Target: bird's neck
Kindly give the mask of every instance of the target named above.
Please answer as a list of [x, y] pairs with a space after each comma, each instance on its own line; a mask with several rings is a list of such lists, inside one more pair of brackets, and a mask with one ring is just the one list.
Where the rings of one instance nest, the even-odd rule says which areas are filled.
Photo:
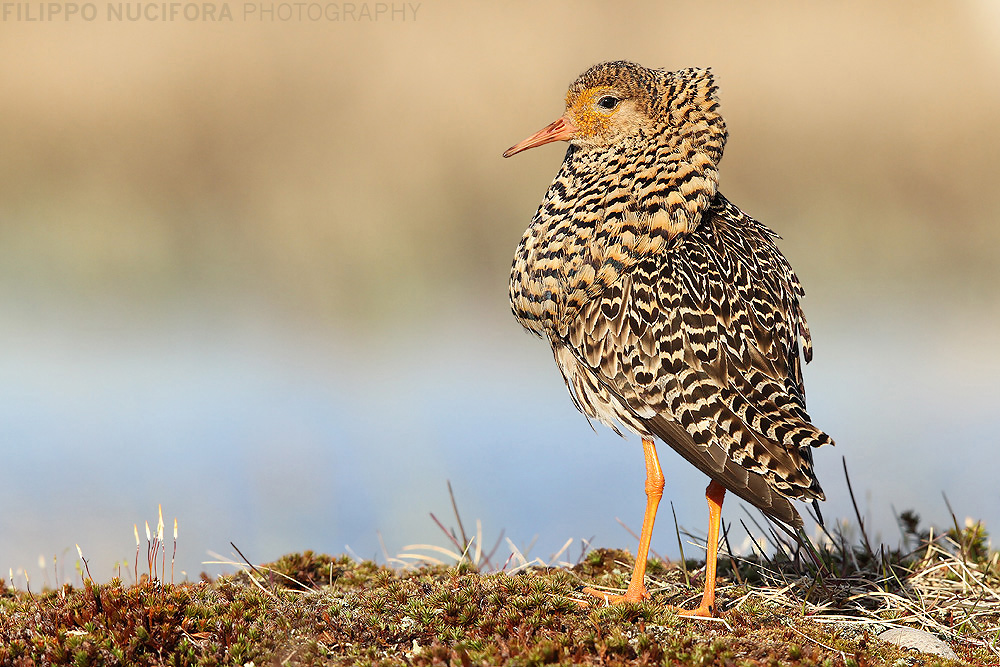
[[523, 326], [540, 335], [560, 335], [585, 304], [617, 282], [638, 263], [651, 256], [669, 251], [697, 227], [718, 191], [718, 171], [714, 152], [705, 152], [691, 136], [662, 132], [601, 149], [587, 149], [571, 146], [558, 173], [518, 247], [512, 269], [510, 292], [512, 309]]

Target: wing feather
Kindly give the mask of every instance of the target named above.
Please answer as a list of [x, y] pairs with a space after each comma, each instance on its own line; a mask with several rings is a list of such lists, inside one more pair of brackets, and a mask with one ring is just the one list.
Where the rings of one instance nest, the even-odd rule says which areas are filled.
[[774, 517], [794, 527], [802, 522], [787, 498], [824, 498], [814, 473], [810, 448], [833, 441], [809, 422], [802, 383], [799, 341], [809, 350], [808, 330], [798, 301], [802, 287], [773, 241], [775, 234], [719, 196], [698, 227], [677, 238], [664, 252], [646, 257], [629, 268], [614, 285], [581, 306], [560, 344], [567, 347], [581, 367], [573, 372], [588, 372], [598, 393], [606, 392], [618, 420], [641, 433], [661, 438], [709, 476]]

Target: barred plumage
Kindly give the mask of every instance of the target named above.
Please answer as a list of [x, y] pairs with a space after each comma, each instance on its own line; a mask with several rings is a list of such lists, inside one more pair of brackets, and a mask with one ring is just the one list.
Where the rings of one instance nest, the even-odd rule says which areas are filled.
[[[718, 190], [718, 168], [727, 135], [710, 69], [652, 70], [625, 61], [595, 65], [569, 87], [564, 117], [506, 152], [504, 156], [559, 139], [571, 141], [562, 166], [518, 247], [511, 274], [510, 295], [513, 314], [527, 330], [548, 340], [574, 402], [580, 411], [618, 431], [617, 423], [643, 437], [649, 475], [659, 472], [652, 438], [661, 438], [712, 479], [708, 500], [728, 489], [794, 529], [803, 523], [789, 499], [813, 500], [824, 497], [813, 470], [811, 448], [832, 440], [808, 421], [800, 358], [811, 359], [811, 339], [799, 302], [804, 290], [774, 241], [778, 236], [725, 199]], [[711, 614], [714, 597], [701, 605]]]

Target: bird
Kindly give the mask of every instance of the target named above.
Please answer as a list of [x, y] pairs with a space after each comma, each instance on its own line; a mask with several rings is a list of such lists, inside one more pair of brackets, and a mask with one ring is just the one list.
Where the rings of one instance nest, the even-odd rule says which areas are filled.
[[699, 606], [682, 616], [716, 617], [715, 586], [721, 508], [727, 490], [750, 503], [785, 530], [804, 537], [802, 517], [791, 501], [813, 502], [826, 499], [814, 470], [812, 448], [833, 443], [832, 438], [813, 424], [806, 410], [802, 365], [812, 359], [811, 336], [800, 302], [805, 293], [792, 267], [776, 245], [777, 234], [727, 200], [719, 190], [719, 163], [729, 133], [719, 111], [718, 88], [711, 68], [655, 69], [624, 61], [598, 63], [579, 76], [568, 88], [563, 116], [504, 152], [504, 157], [559, 140], [569, 144], [559, 170], [516, 248], [509, 285], [511, 312], [526, 331], [548, 341], [575, 407], [589, 419], [641, 436], [644, 455], [646, 504], [635, 565], [626, 592], [613, 595], [587, 587], [582, 589], [593, 603], [618, 604], [650, 599], [644, 574], [656, 513], [665, 484], [655, 442], [665, 442], [710, 479], [705, 495], [709, 508], [705, 588]]

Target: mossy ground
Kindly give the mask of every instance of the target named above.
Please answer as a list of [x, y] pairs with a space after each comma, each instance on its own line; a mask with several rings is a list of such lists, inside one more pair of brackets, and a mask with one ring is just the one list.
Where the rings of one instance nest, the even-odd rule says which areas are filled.
[[[538, 568], [483, 574], [467, 563], [396, 571], [373, 563], [309, 553], [290, 555], [271, 565], [208, 581], [175, 585], [146, 580], [137, 585], [86, 583], [32, 595], [0, 584], [0, 665], [265, 665], [564, 665], [940, 665], [959, 664], [925, 654], [910, 653], [876, 639], [875, 632], [862, 626], [822, 623], [814, 616], [775, 603], [767, 594], [757, 595], [750, 583], [720, 587], [721, 620], [696, 620], [679, 617], [665, 605], [692, 605], [701, 589], [685, 584], [679, 568], [650, 562], [651, 602], [617, 607], [579, 606], [575, 589], [584, 583], [623, 588], [632, 562], [625, 552], [593, 551], [574, 568]], [[962, 659], [973, 664], [996, 664], [996, 655], [986, 648], [952, 642]]]

